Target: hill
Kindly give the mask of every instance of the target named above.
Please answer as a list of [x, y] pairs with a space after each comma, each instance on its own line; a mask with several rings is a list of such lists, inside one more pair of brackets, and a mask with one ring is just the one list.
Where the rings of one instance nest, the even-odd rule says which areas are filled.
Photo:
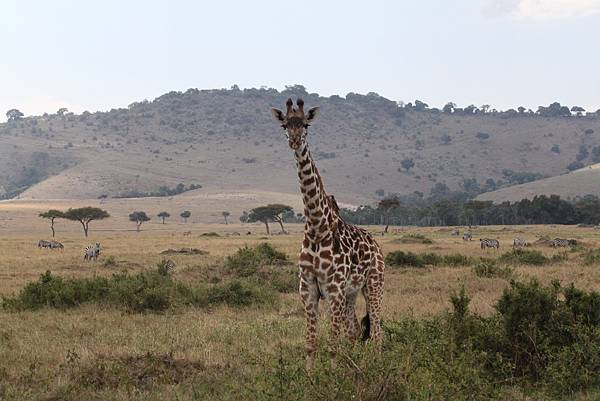
[[187, 189], [191, 184], [202, 185], [200, 192], [259, 191], [286, 194], [298, 194], [294, 159], [281, 130], [273, 120], [268, 109], [282, 106], [288, 97], [303, 96], [308, 107], [321, 105], [321, 115], [311, 128], [309, 141], [329, 192], [348, 204], [372, 203], [383, 193], [429, 192], [432, 188], [470, 191], [476, 193], [493, 190], [503, 186], [564, 173], [568, 165], [580, 158], [582, 164], [591, 164], [600, 149], [600, 117], [548, 117], [536, 114], [458, 109], [447, 113], [428, 108], [419, 102], [401, 107], [395, 102], [374, 94], [324, 97], [307, 93], [302, 86], [293, 86], [281, 92], [273, 89], [190, 90], [165, 94], [154, 100], [132, 103], [128, 108], [77, 115], [65, 112], [25, 118], [0, 124], [0, 196], [7, 198], [18, 196], [23, 199], [83, 199], [101, 196], [126, 197], [172, 191], [181, 182]]
[[495, 202], [512, 201], [517, 201], [525, 198], [530, 199], [537, 195], [548, 195], [555, 194], [559, 195], [564, 199], [590, 194], [600, 196], [600, 163], [598, 163], [569, 173], [543, 179], [524, 184], [508, 187], [503, 189], [482, 194], [477, 197], [478, 200], [491, 200]]

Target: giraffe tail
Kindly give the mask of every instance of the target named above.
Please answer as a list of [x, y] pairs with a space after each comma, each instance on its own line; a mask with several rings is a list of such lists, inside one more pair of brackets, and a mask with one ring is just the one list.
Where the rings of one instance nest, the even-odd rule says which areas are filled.
[[363, 318], [361, 322], [362, 330], [362, 341], [366, 341], [370, 339], [370, 329], [371, 324], [369, 314], [367, 313]]

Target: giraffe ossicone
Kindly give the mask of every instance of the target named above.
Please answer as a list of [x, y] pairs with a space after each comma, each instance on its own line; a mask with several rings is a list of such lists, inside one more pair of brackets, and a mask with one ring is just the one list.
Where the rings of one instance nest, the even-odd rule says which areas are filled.
[[329, 309], [331, 322], [330, 341], [334, 348], [343, 329], [351, 341], [358, 340], [360, 333], [360, 327], [355, 310], [356, 300], [360, 292], [364, 296], [367, 307], [367, 314], [363, 320], [367, 329], [364, 338], [369, 338], [378, 343], [382, 341], [381, 322], [381, 313], [383, 297], [385, 264], [380, 247], [366, 230], [344, 222], [339, 215], [339, 208], [334, 197], [326, 194], [321, 177], [308, 148], [307, 139], [308, 129], [319, 114], [319, 107], [314, 107], [305, 112], [303, 100], [297, 99], [295, 108], [292, 99], [286, 101], [286, 113], [274, 108], [271, 113], [286, 132], [290, 148], [294, 151], [304, 208], [305, 223], [304, 234], [299, 260], [300, 295], [303, 303], [307, 324], [306, 342], [307, 346], [307, 369], [313, 369], [317, 347], [317, 326], [318, 307], [320, 299], [324, 299]]

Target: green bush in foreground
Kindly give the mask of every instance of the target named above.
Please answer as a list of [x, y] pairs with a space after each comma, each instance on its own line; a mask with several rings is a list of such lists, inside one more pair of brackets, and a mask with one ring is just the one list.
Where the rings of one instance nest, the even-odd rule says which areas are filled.
[[39, 281], [27, 284], [14, 298], [4, 298], [2, 303], [4, 307], [10, 310], [33, 310], [45, 307], [64, 309], [75, 307], [85, 303], [97, 303], [122, 308], [131, 312], [160, 312], [182, 305], [201, 307], [223, 304], [234, 306], [241, 306], [271, 304], [276, 301], [276, 294], [272, 286], [262, 286], [255, 282], [236, 280], [219, 284], [194, 286], [174, 281], [167, 271], [159, 269], [130, 275], [126, 273], [115, 274], [111, 277], [102, 277], [67, 279], [54, 275], [49, 271], [41, 275]]

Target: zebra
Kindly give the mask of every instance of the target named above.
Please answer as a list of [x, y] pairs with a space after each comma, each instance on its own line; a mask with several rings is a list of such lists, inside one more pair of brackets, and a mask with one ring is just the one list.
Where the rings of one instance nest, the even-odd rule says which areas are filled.
[[571, 246], [571, 240], [564, 239], [558, 238], [556, 238], [551, 241], [550, 242], [550, 246], [554, 248], [561, 247], [568, 247], [570, 244]]
[[51, 248], [51, 242], [49, 241], [44, 240], [40, 240], [38, 243], [38, 248]]
[[50, 243], [49, 247], [52, 249], [64, 249], [64, 245], [62, 243], [55, 241], [50, 241]]
[[463, 238], [462, 236], [463, 241], [472, 241], [472, 234], [470, 232], [466, 231], [465, 233], [464, 231]]
[[517, 237], [518, 238], [513, 239], [513, 248], [517, 248], [524, 247], [528, 246], [529, 244], [527, 241], [527, 240]]
[[481, 249], [491, 248], [498, 249], [500, 248], [500, 244], [498, 240], [496, 239], [482, 238], [484, 239], [480, 239], [480, 243]]
[[460, 233], [459, 229], [453, 229], [451, 235], [454, 236], [459, 236], [460, 234]]
[[92, 259], [97, 260], [97, 259], [100, 254], [102, 250], [102, 249], [99, 243], [94, 244], [96, 245], [91, 245], [86, 247], [84, 251], [84, 260], [86, 260], [91, 261]]

